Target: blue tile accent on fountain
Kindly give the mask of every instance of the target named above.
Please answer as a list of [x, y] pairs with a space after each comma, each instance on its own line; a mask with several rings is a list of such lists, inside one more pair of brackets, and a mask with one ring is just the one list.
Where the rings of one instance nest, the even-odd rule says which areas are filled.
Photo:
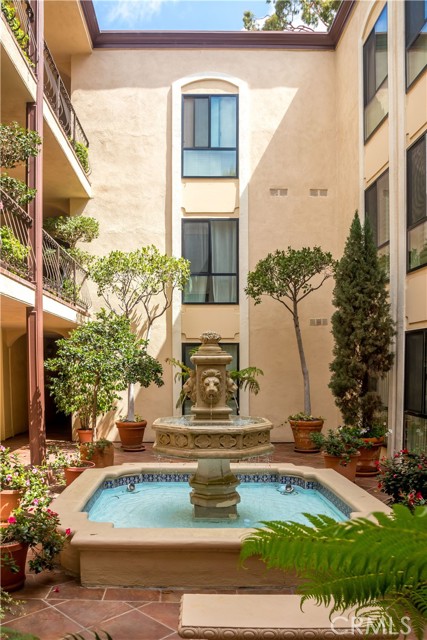
[[[270, 473], [256, 474], [242, 474], [236, 473], [236, 477], [241, 483], [250, 482], [260, 483], [289, 484], [303, 488], [317, 490], [347, 517], [349, 518], [352, 510], [353, 509], [332, 491], [317, 481], [308, 481], [298, 476], [274, 474]], [[190, 478], [193, 474], [183, 473], [142, 473], [140, 474], [107, 479], [99, 486], [83, 508], [84, 513], [89, 511], [99, 496], [103, 489], [115, 488], [119, 486], [125, 486], [132, 484], [159, 482], [188, 482]]]

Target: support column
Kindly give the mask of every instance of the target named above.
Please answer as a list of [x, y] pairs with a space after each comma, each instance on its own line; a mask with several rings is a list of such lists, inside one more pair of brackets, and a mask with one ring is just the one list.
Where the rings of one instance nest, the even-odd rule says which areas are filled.
[[[28, 415], [30, 456], [32, 464], [39, 464], [45, 459], [46, 440], [45, 425], [44, 388], [43, 310], [43, 258], [42, 249], [43, 237], [42, 233], [43, 213], [43, 148], [41, 147], [38, 155], [28, 161], [28, 183], [30, 187], [35, 187], [37, 191], [36, 196], [29, 209], [33, 222], [31, 233], [31, 240], [34, 250], [34, 263], [35, 305], [27, 310], [27, 349], [28, 371]], [[43, 101], [44, 89], [43, 85], [44, 53], [44, 3], [39, 0], [36, 4], [37, 69], [37, 80], [36, 103], [27, 104], [27, 128], [34, 130], [43, 138]]]

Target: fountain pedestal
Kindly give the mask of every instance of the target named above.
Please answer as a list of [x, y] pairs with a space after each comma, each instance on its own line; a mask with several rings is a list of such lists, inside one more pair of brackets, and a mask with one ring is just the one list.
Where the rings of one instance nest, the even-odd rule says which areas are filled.
[[198, 461], [198, 466], [195, 475], [191, 477], [189, 483], [193, 490], [190, 495], [190, 500], [194, 507], [194, 516], [197, 518], [205, 518], [209, 519], [216, 518], [237, 518], [237, 505], [240, 501], [240, 497], [238, 493], [235, 489], [239, 485], [239, 481], [231, 471], [230, 466], [230, 461], [223, 459], [204, 459]]

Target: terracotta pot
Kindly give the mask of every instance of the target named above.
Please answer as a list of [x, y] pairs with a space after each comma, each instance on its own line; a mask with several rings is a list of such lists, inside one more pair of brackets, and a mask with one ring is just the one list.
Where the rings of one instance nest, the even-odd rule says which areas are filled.
[[1, 512], [0, 521], [6, 523], [11, 514], [11, 512], [19, 507], [21, 496], [21, 490], [14, 490], [4, 489], [0, 491], [1, 508], [0, 506]]
[[345, 463], [345, 459], [341, 456], [337, 457], [326, 453], [324, 453], [324, 460], [325, 468], [333, 469], [348, 479], [354, 482], [356, 475], [357, 462], [360, 456], [359, 451], [355, 454], [350, 456], [350, 461]]
[[93, 442], [93, 430], [91, 429], [77, 429], [77, 433], [80, 444], [81, 443]]
[[289, 420], [293, 433], [295, 445], [293, 449], [297, 452], [310, 453], [316, 453], [321, 450], [311, 441], [310, 434], [314, 432], [319, 432], [322, 430], [324, 422], [321, 418], [317, 420], [312, 420], [308, 421], [302, 420]]
[[147, 424], [145, 420], [139, 422], [123, 421], [117, 421], [116, 423], [119, 433], [123, 451], [144, 451], [145, 447], [142, 443], [145, 429]]
[[[1, 586], [5, 591], [10, 592], [15, 591], [23, 587], [26, 577], [25, 572], [27, 552], [28, 552], [28, 545], [15, 542], [5, 543], [0, 545], [1, 563]], [[18, 572], [13, 572], [10, 567], [11, 560], [18, 568]]]
[[[96, 468], [102, 468], [114, 465], [114, 447], [111, 443], [110, 446], [100, 449], [95, 449], [94, 453], [90, 459], [94, 464]], [[83, 445], [80, 446], [80, 456], [82, 460], [87, 460], [87, 449], [84, 443]]]
[[369, 446], [359, 448], [360, 456], [357, 463], [356, 477], [366, 477], [378, 475], [377, 463], [378, 464], [380, 456], [380, 450], [384, 443], [384, 438], [362, 438]]
[[85, 461], [84, 466], [74, 467], [64, 467], [64, 473], [66, 482], [66, 486], [68, 486], [78, 477], [85, 471], [91, 468], [95, 468], [95, 464], [91, 461]]

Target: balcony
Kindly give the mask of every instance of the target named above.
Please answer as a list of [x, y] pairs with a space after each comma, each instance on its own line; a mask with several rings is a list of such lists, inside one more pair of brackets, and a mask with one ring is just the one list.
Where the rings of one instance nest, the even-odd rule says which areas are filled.
[[[33, 222], [30, 216], [2, 190], [0, 190], [1, 199], [0, 204], [0, 266], [12, 274], [29, 282], [34, 283], [34, 248], [31, 241], [31, 230]], [[42, 254], [43, 258], [43, 288], [67, 303], [85, 310], [90, 308], [91, 302], [87, 284], [88, 273], [75, 259], [47, 233], [43, 230]]]
[[[73, 107], [68, 93], [48, 46], [44, 42], [44, 94], [62, 131], [66, 138], [75, 156], [86, 176], [90, 173], [88, 158], [89, 141], [77, 116]], [[34, 78], [37, 74], [37, 51], [34, 14], [29, 0], [3, 0], [2, 5], [2, 11], [3, 17], [11, 33], [15, 39], [22, 55]]]

